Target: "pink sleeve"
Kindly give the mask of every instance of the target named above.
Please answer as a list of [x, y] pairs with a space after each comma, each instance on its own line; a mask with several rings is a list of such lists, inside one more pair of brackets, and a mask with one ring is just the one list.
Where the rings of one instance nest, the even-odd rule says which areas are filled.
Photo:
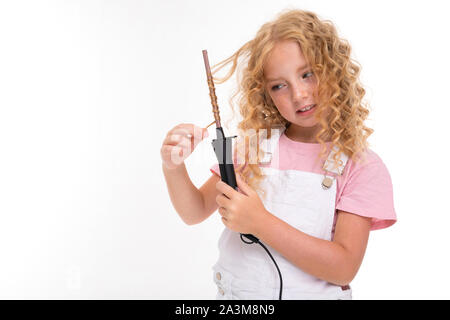
[[366, 217], [371, 217], [372, 221], [371, 230], [386, 228], [394, 224], [397, 220], [393, 201], [393, 188], [390, 175], [387, 168], [380, 158], [376, 156], [373, 161], [356, 169], [349, 177], [336, 206], [337, 209]]

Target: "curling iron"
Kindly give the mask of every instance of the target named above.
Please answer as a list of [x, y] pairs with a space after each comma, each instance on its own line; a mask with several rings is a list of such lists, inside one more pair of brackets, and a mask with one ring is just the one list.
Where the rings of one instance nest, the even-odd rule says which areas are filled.
[[[210, 92], [211, 101], [216, 125], [216, 137], [218, 138], [212, 140], [212, 145], [218, 161], [221, 176], [221, 180], [236, 190], [238, 190], [232, 156], [232, 138], [236, 138], [236, 136], [225, 137], [220, 120], [219, 110], [217, 102], [217, 97], [215, 94], [215, 89], [210, 68], [207, 51], [202, 50], [207, 75], [207, 79]], [[259, 242], [259, 239], [250, 234], [241, 234], [241, 240], [243, 236], [249, 239], [251, 243], [255, 242]]]
[[[236, 136], [225, 137], [220, 120], [219, 110], [217, 102], [217, 97], [215, 93], [215, 89], [208, 58], [207, 51], [203, 50], [203, 57], [206, 70], [207, 78], [216, 127], [216, 139], [212, 139], [212, 145], [218, 161], [220, 170], [221, 180], [236, 190], [238, 190], [232, 156], [232, 138], [238, 137]], [[280, 283], [279, 300], [281, 300], [283, 283], [281, 273], [277, 264], [270, 252], [263, 243], [260, 242], [258, 238], [251, 234], [240, 234], [240, 237], [243, 242], [247, 244], [258, 243], [268, 254], [276, 266], [280, 279]], [[244, 237], [248, 239], [249, 241], [244, 240]]]

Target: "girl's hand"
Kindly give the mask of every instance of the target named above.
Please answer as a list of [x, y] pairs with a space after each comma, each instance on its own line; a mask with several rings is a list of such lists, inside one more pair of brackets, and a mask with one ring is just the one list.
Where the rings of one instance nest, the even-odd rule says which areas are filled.
[[219, 207], [218, 211], [222, 217], [222, 221], [226, 227], [234, 231], [245, 234], [256, 234], [260, 226], [264, 225], [264, 219], [269, 213], [265, 208], [258, 194], [240, 177], [238, 172], [235, 177], [239, 188], [243, 193], [237, 191], [222, 181], [219, 181], [216, 185], [216, 189], [222, 193], [216, 197], [216, 201]]
[[201, 128], [193, 124], [179, 124], [168, 132], [164, 141], [163, 142], [160, 152], [163, 164], [167, 169], [174, 169], [183, 164], [185, 159], [192, 153], [195, 148], [202, 140], [208, 136], [208, 132], [206, 128]]

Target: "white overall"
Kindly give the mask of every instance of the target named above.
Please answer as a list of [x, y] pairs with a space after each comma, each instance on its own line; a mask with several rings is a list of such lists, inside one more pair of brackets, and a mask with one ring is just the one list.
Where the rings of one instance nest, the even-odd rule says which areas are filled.
[[[324, 175], [296, 170], [279, 170], [275, 168], [260, 167], [267, 176], [261, 183], [261, 187], [266, 190], [266, 199], [261, 198], [266, 209], [271, 213], [301, 231], [315, 237], [331, 241], [335, 211], [336, 185], [335, 180], [328, 189], [322, 186]], [[246, 244], [240, 239], [240, 234], [229, 229], [225, 228], [219, 240], [219, 259], [213, 267], [213, 276], [218, 288], [216, 299], [275, 300], [279, 298], [280, 281], [277, 269], [267, 253], [259, 244]], [[351, 289], [338, 286], [317, 278], [304, 272], [287, 260], [270, 246], [263, 243], [271, 253], [277, 263], [282, 275], [283, 283], [282, 300], [292, 299], [351, 299]], [[340, 158], [344, 163], [336, 170], [331, 170], [332, 156], [336, 149], [332, 149], [324, 166], [326, 171], [342, 174], [348, 157], [344, 154]], [[275, 151], [281, 132], [270, 139], [270, 155]]]

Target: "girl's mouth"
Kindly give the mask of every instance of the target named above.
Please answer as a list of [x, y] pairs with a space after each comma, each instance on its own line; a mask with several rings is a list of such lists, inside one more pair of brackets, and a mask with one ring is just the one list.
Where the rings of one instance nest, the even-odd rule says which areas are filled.
[[305, 116], [311, 114], [315, 111], [316, 104], [314, 104], [310, 109], [306, 111], [301, 111], [299, 110], [295, 113], [301, 116]]

